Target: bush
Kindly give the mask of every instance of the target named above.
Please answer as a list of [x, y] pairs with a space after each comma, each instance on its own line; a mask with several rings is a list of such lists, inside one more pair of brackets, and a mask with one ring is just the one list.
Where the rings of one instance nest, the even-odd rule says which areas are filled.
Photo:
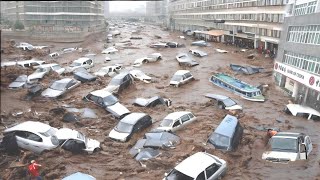
[[24, 26], [22, 22], [18, 21], [16, 21], [14, 25], [14, 29], [21, 29], [19, 30], [24, 29]]

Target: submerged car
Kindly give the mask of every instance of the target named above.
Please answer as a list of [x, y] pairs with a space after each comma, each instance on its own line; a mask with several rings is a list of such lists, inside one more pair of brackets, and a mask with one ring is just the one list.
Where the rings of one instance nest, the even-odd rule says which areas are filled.
[[320, 120], [320, 114], [317, 110], [313, 109], [310, 107], [305, 106], [297, 104], [288, 104], [287, 106], [286, 104], [285, 112], [294, 116], [301, 116], [307, 118], [309, 120]]
[[97, 179], [92, 176], [88, 174], [86, 174], [79, 172], [75, 172], [77, 173], [74, 173], [68, 176], [63, 178], [62, 180], [95, 180]]
[[131, 112], [126, 108], [126, 107], [119, 103], [118, 99], [113, 95], [109, 92], [105, 90], [98, 90], [90, 92], [86, 97], [85, 95], [84, 100], [90, 101], [99, 106], [106, 109], [109, 112], [114, 116], [117, 118], [120, 118], [126, 115]]
[[152, 44], [151, 43], [150, 48], [165, 48], [170, 47], [165, 43], [157, 43], [156, 44]]
[[148, 99], [142, 98], [136, 98], [133, 104], [134, 105], [144, 107], [155, 107], [157, 105], [162, 104], [168, 106], [172, 105], [171, 104], [171, 100], [169, 99], [165, 99], [159, 96], [155, 96]]
[[250, 66], [243, 66], [234, 64], [230, 64], [230, 68], [234, 71], [245, 74], [250, 75], [256, 73], [263, 72], [261, 71], [265, 68], [254, 67]]
[[25, 75], [21, 75], [17, 77], [13, 82], [9, 84], [9, 89], [14, 89], [21, 88], [25, 86], [27, 82], [27, 77], [29, 76]]
[[103, 67], [98, 71], [94, 73], [94, 75], [104, 77], [108, 76], [112, 77], [119, 73], [122, 68], [122, 66], [120, 65], [111, 65], [113, 66], [109, 66]]
[[119, 50], [114, 47], [110, 47], [106, 49], [101, 52], [103, 54], [109, 54], [113, 53], [118, 52], [118, 51]]
[[228, 51], [221, 49], [216, 49], [217, 52], [222, 53], [228, 53]]
[[20, 44], [15, 47], [18, 48], [25, 50], [23, 51], [29, 50], [30, 51], [34, 49], [34, 46], [28, 43], [22, 42]]
[[208, 142], [212, 144], [216, 149], [219, 149], [225, 151], [233, 151], [237, 148], [240, 143], [243, 133], [243, 129], [238, 120], [235, 116], [227, 115], [226, 115], [219, 125], [215, 130], [209, 137]]
[[163, 120], [158, 128], [155, 128], [158, 130], [174, 132], [181, 129], [187, 125], [193, 122], [197, 119], [191, 112], [185, 111], [181, 111], [177, 112], [174, 112], [167, 115]]
[[50, 126], [50, 125], [39, 122], [33, 121], [26, 121], [12, 127], [5, 129], [3, 133], [5, 137], [8, 136], [13, 136], [7, 140], [13, 141], [16, 140], [18, 147], [37, 153], [41, 153], [44, 151], [53, 149], [59, 146], [59, 142], [56, 136], [58, 129], [55, 128]]
[[45, 63], [45, 61], [35, 60], [37, 59], [30, 59], [32, 60], [19, 61], [18, 60], [17, 65], [24, 68], [32, 68], [36, 69], [37, 68], [41, 65]]
[[205, 95], [205, 97], [215, 100], [217, 105], [220, 109], [233, 110], [242, 110], [242, 106], [239, 105], [233, 100], [229, 97], [221, 95], [215, 94], [209, 94], [209, 93]]
[[190, 45], [194, 46], [198, 46], [203, 47], [209, 46], [209, 44], [203, 40], [199, 41], [191, 42], [193, 43]]
[[120, 73], [112, 78], [112, 79], [108, 85], [105, 89], [106, 90], [112, 93], [117, 94], [121, 93], [125, 88], [129, 87], [129, 85], [133, 83], [134, 80], [130, 74], [131, 73]]
[[87, 72], [87, 70], [83, 68], [79, 68], [75, 70], [74, 73], [74, 77], [75, 79], [80, 81], [83, 82], [87, 82], [94, 81], [96, 80], [96, 76], [92, 75], [91, 73]]
[[42, 64], [44, 65], [40, 65], [35, 72], [28, 76], [28, 80], [27, 81], [28, 83], [32, 83], [36, 82], [41, 79], [47, 74], [49, 74], [50, 71], [53, 71], [59, 74], [59, 75], [63, 73], [65, 70], [65, 68], [62, 68], [60, 65], [56, 64]]
[[56, 98], [61, 96], [73, 89], [77, 87], [81, 84], [81, 82], [74, 79], [68, 78], [63, 78], [65, 79], [58, 80], [52, 83], [52, 85], [47, 89], [42, 92], [41, 95], [45, 97]]
[[152, 118], [148, 115], [144, 113], [132, 113], [122, 118], [124, 119], [121, 119], [114, 129], [109, 133], [109, 137], [114, 140], [119, 140], [117, 141], [125, 142], [129, 140], [133, 134], [138, 132], [152, 125]]
[[197, 57], [203, 57], [209, 55], [207, 53], [199, 50], [194, 50], [190, 49], [189, 52], [193, 55]]
[[142, 65], [143, 64], [151, 62], [155, 62], [160, 60], [162, 59], [162, 55], [159, 53], [154, 53], [152, 54], [151, 54], [146, 57], [137, 59], [138, 60], [135, 60], [133, 65], [134, 67], [138, 67]]
[[302, 160], [307, 160], [313, 148], [313, 146], [310, 137], [302, 133], [286, 132], [279, 132], [270, 138], [268, 145], [268, 149], [267, 151], [263, 153], [262, 158], [263, 159], [270, 162], [281, 163], [287, 163], [291, 161]]
[[73, 61], [73, 62], [67, 69], [68, 72], [73, 72], [75, 69], [83, 67], [83, 68], [88, 69], [89, 69], [94, 66], [93, 60], [90, 58], [86, 57], [82, 57], [78, 59]]
[[176, 59], [178, 62], [180, 66], [190, 66], [188, 67], [199, 65], [199, 63], [197, 62], [188, 55], [189, 54], [183, 53], [179, 53], [176, 57]]
[[176, 42], [167, 42], [166, 45], [167, 45], [171, 48], [176, 48], [185, 46], [182, 44], [180, 44]]
[[168, 173], [165, 174], [165, 176], [164, 180], [214, 180], [222, 178], [226, 173], [227, 169], [227, 165], [226, 161], [206, 152], [197, 152], [184, 160]]
[[60, 128], [56, 134], [56, 135], [59, 141], [60, 146], [64, 149], [73, 152], [79, 152], [84, 151], [88, 153], [88, 154], [92, 154], [94, 152], [98, 151], [100, 148], [100, 143], [99, 141], [88, 138], [83, 134], [80, 132], [67, 128]]
[[136, 79], [142, 81], [146, 83], [150, 83], [151, 81], [151, 77], [148, 76], [140, 70], [131, 70], [130, 73], [134, 79]]
[[194, 78], [192, 74], [191, 75], [190, 71], [186, 70], [178, 70], [173, 76], [170, 81], [170, 85], [172, 85], [176, 87], [180, 87], [179, 86], [188, 82], [192, 80], [194, 80]]

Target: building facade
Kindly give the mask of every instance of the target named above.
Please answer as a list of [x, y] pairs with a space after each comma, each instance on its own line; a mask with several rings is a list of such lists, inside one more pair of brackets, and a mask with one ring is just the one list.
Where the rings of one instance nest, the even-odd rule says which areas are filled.
[[282, 29], [281, 25], [282, 25], [284, 19], [285, 9], [288, 0], [218, 0], [170, 0], [169, 8], [170, 22], [170, 28], [176, 30], [198, 30], [202, 31], [216, 29], [225, 31], [224, 33], [222, 41], [230, 41], [234, 42], [234, 39], [244, 41], [250, 44], [251, 49], [259, 47], [272, 50], [278, 46]]
[[109, 1], [104, 1], [104, 14], [105, 18], [108, 18], [110, 15], [110, 11], [109, 6], [110, 8], [109, 3]]
[[86, 31], [97, 26], [100, 26], [104, 24], [104, 1], [1, 1], [1, 7], [2, 15], [7, 19], [14, 22], [14, 21], [19, 20], [25, 25], [26, 29], [33, 29], [38, 32], [45, 31], [43, 32], [58, 31]]
[[157, 23], [155, 24], [163, 25], [167, 26], [168, 22], [168, 0], [165, 0], [161, 1], [150, 1], [146, 2], [146, 16], [145, 20], [148, 22]]
[[283, 28], [283, 33], [280, 42], [279, 50], [274, 67], [276, 83], [291, 95], [297, 103], [309, 106], [319, 111], [320, 111], [320, 0], [293, 0], [289, 2], [287, 16], [284, 21]]

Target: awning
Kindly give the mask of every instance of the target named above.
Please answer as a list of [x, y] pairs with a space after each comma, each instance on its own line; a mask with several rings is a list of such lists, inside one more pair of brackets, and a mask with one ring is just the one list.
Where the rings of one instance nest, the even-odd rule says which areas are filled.
[[203, 33], [209, 35], [214, 36], [220, 36], [224, 35], [224, 31], [222, 30], [212, 30], [210, 31], [206, 31]]

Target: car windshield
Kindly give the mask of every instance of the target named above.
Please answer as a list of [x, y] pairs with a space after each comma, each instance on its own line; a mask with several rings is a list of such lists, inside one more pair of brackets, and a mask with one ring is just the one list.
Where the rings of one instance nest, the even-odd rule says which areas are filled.
[[297, 149], [297, 141], [296, 139], [286, 138], [272, 138], [270, 141], [272, 151], [276, 151], [289, 152], [298, 152]]
[[80, 132], [78, 132], [77, 138], [78, 138], [85, 142], [86, 145], [87, 143], [87, 138], [84, 136], [86, 135], [84, 135]]
[[58, 70], [62, 68], [58, 65], [56, 65], [52, 66], [53, 71], [54, 70]]
[[131, 124], [125, 123], [120, 121], [115, 128], [116, 131], [124, 133], [130, 133], [132, 131], [133, 125]]
[[164, 119], [160, 125], [162, 127], [171, 127], [173, 123], [173, 120], [171, 119]]
[[110, 85], [120, 85], [121, 83], [121, 79], [117, 79], [113, 78], [110, 82]]
[[186, 175], [179, 171], [175, 169], [173, 170], [172, 170], [168, 176], [167, 175], [166, 180], [193, 180], [193, 178]]
[[20, 76], [14, 81], [19, 82], [25, 82], [26, 80], [26, 78], [22, 76]]
[[226, 107], [230, 107], [231, 106], [236, 105], [236, 102], [229, 98], [228, 98], [224, 100], [223, 99], [223, 103], [224, 103]]
[[55, 130], [57, 129], [51, 128], [47, 131], [45, 132], [41, 132], [39, 133], [45, 136], [48, 137], [55, 135], [57, 131]]
[[81, 63], [74, 62], [69, 66], [72, 67], [81, 66]]
[[65, 89], [66, 85], [65, 83], [55, 82], [49, 87], [54, 90], [63, 91]]
[[212, 144], [220, 147], [229, 147], [230, 142], [230, 138], [226, 136], [216, 133], [213, 133], [212, 137], [211, 135], [209, 139]]
[[172, 81], [181, 81], [182, 77], [181, 75], [174, 75], [171, 80]]
[[46, 68], [39, 68], [35, 71], [38, 72], [46, 72]]
[[114, 95], [110, 95], [103, 98], [104, 103], [106, 106], [110, 106], [115, 104], [119, 101], [118, 100]]

